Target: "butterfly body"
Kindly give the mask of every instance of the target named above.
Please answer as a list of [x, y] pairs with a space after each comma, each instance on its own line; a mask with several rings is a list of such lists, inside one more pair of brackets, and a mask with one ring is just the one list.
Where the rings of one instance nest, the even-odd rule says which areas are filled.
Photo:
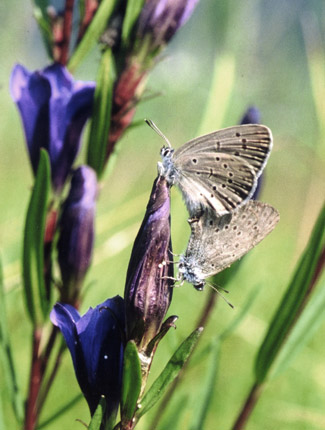
[[170, 186], [177, 185], [181, 191], [191, 217], [195, 217], [205, 209], [215, 211], [219, 216], [230, 212], [241, 205], [251, 197], [257, 185], [257, 180], [265, 165], [272, 146], [272, 133], [266, 126], [252, 124], [230, 127], [193, 139], [174, 151], [171, 147], [163, 147], [161, 151], [162, 162], [158, 164], [159, 173], [165, 177]]
[[207, 278], [214, 275], [228, 267], [234, 262], [239, 259], [260, 242], [272, 231], [279, 220], [279, 213], [271, 206], [262, 202], [250, 201], [231, 213], [219, 217], [208, 211], [203, 212], [200, 217], [190, 220], [191, 230], [191, 234], [185, 254], [181, 256], [179, 266], [179, 276], [181, 280], [185, 280], [192, 284], [197, 290], [202, 290]]

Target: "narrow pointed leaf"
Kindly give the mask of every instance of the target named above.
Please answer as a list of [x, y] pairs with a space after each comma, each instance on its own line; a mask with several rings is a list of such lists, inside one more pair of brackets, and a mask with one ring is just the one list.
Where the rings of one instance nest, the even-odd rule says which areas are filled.
[[144, 0], [129, 0], [127, 4], [126, 12], [124, 17], [122, 31], [122, 43], [124, 48], [127, 48], [128, 45], [133, 32], [134, 26], [137, 20], [144, 3]]
[[2, 367], [9, 393], [10, 399], [17, 420], [20, 424], [23, 419], [24, 412], [22, 396], [19, 390], [13, 359], [12, 352], [8, 330], [6, 310], [5, 307], [5, 297], [3, 280], [2, 264], [0, 260], [0, 359]]
[[106, 401], [104, 397], [102, 397], [93, 416], [89, 425], [88, 430], [100, 430], [103, 419], [105, 413], [106, 405]]
[[41, 150], [40, 159], [36, 177], [27, 213], [24, 236], [23, 257], [23, 272], [24, 294], [28, 313], [32, 322], [35, 326], [41, 325], [47, 316], [49, 308], [49, 301], [47, 297], [43, 273], [44, 265], [44, 235], [49, 192], [50, 190], [50, 165], [48, 156], [46, 150]]
[[132, 419], [137, 406], [137, 402], [140, 394], [142, 377], [141, 376], [141, 367], [137, 349], [135, 343], [132, 341], [128, 342], [124, 352], [123, 375], [122, 393], [121, 406], [121, 415], [123, 419], [127, 421]]
[[49, 427], [47, 426], [56, 420], [68, 411], [76, 404], [81, 400], [85, 398], [81, 392], [74, 397], [66, 404], [62, 407], [61, 407], [56, 411], [49, 417], [42, 422], [37, 426], [37, 430], [45, 429]]
[[102, 0], [84, 36], [72, 55], [68, 65], [69, 71], [74, 71], [80, 63], [90, 51], [97, 42], [99, 38], [107, 27], [107, 23], [113, 12], [117, 3], [117, 0]]
[[154, 382], [141, 401], [141, 408], [137, 412], [135, 417], [139, 418], [142, 416], [154, 406], [163, 395], [167, 389], [168, 385], [175, 379], [189, 357], [204, 328], [200, 327], [192, 332], [188, 338], [183, 342], [173, 355], [160, 375]]
[[325, 276], [323, 276], [317, 290], [311, 300], [294, 327], [279, 354], [270, 372], [270, 379], [275, 377], [286, 369], [295, 357], [312, 337], [323, 322], [325, 318]]
[[195, 415], [194, 413], [191, 421], [190, 430], [202, 430], [204, 427], [204, 425], [208, 412], [215, 389], [216, 380], [217, 372], [219, 366], [220, 348], [221, 344], [218, 340], [214, 342], [213, 348], [211, 352], [210, 363], [207, 373], [206, 378], [203, 385], [203, 389], [199, 396], [195, 392], [197, 399], [196, 404]]
[[253, 288], [245, 302], [244, 305], [236, 315], [231, 322], [226, 328], [219, 336], [221, 342], [222, 341], [224, 340], [228, 337], [233, 333], [243, 320], [248, 313], [256, 298], [259, 293], [260, 289], [260, 285], [257, 285], [257, 286]]
[[2, 399], [0, 398], [0, 427], [2, 430], [6, 430], [7, 428], [4, 422], [3, 410], [2, 401], [1, 401]]
[[[42, 36], [44, 44], [47, 54], [50, 59], [53, 59], [52, 40], [52, 30], [50, 24], [48, 15], [43, 7], [39, 6], [34, 9], [34, 16], [38, 24], [40, 32]], [[46, 2], [35, 2], [38, 3], [48, 3]]]
[[87, 164], [95, 170], [99, 179], [102, 175], [105, 167], [106, 152], [110, 123], [112, 100], [114, 78], [113, 65], [113, 57], [110, 49], [106, 49], [103, 53], [99, 70], [98, 75], [94, 99], [94, 104], [87, 150]]
[[319, 260], [325, 246], [325, 205], [321, 211], [313, 230], [309, 241], [297, 265], [294, 275], [274, 316], [257, 356], [255, 364], [255, 375], [257, 383], [262, 383], [267, 377], [269, 370], [285, 341], [301, 310], [302, 305], [311, 283]]
[[[166, 410], [162, 411], [164, 412], [159, 429], [181, 429], [181, 421], [184, 415], [188, 411], [189, 405], [189, 395], [182, 395], [181, 396], [179, 392], [177, 397], [173, 398], [173, 401]], [[153, 421], [153, 425], [155, 424]], [[151, 427], [154, 428], [154, 426]]]

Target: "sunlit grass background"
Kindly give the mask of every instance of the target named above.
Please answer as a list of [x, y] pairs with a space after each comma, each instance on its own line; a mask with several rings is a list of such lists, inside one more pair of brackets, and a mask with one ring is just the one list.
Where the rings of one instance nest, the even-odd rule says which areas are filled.
[[[297, 261], [307, 241], [325, 196], [325, 5], [323, 0], [296, 1], [268, 0], [227, 1], [201, 0], [191, 20], [177, 35], [152, 73], [148, 85], [151, 93], [162, 92], [160, 96], [139, 105], [136, 119], [152, 118], [176, 147], [199, 134], [238, 123], [246, 108], [253, 104], [261, 110], [263, 123], [271, 128], [274, 136], [274, 148], [266, 170], [262, 200], [276, 206], [282, 218], [274, 232], [247, 257], [230, 285], [230, 301], [236, 306], [233, 311], [223, 302], [219, 303], [202, 339], [201, 348], [230, 323], [245, 303], [250, 292], [258, 286], [258, 294], [245, 319], [223, 346], [215, 392], [205, 429], [229, 429], [250, 387], [255, 354], [274, 311], [282, 296]], [[1, 117], [0, 124], [0, 230], [9, 320], [19, 383], [26, 393], [30, 356], [29, 339], [31, 328], [24, 309], [20, 277], [20, 256], [24, 218], [33, 181], [19, 117], [8, 90], [10, 72], [16, 61], [31, 69], [42, 68], [47, 62], [29, 2], [13, 1], [0, 4], [2, 20], [1, 32], [2, 62], [0, 70]], [[82, 311], [117, 294], [123, 295], [125, 277], [132, 244], [142, 219], [155, 175], [162, 140], [144, 125], [129, 130], [119, 144], [114, 165], [105, 178], [98, 203], [97, 236], [93, 265], [87, 277], [87, 286]], [[286, 372], [268, 386], [249, 422], [248, 429], [325, 429], [325, 334], [323, 326]], [[177, 346], [194, 327], [209, 291], [198, 292], [189, 284], [175, 290], [169, 313], [178, 315], [177, 330], [169, 332], [159, 347], [152, 369], [152, 380], [157, 376]], [[176, 398], [181, 398], [184, 412], [180, 423], [158, 428], [189, 429], [203, 386], [208, 357], [203, 357], [191, 369], [181, 385], [179, 394], [171, 403], [171, 409], [177, 405]], [[75, 379], [70, 357], [66, 354], [61, 368], [44, 410], [41, 423], [78, 394], [79, 388]], [[187, 215], [179, 193], [172, 189], [172, 222], [174, 251], [180, 253], [185, 249], [189, 233]], [[45, 428], [52, 429], [81, 428], [75, 419], [89, 421], [86, 401], [80, 400], [76, 405]], [[94, 80], [100, 56], [95, 51], [79, 69], [76, 76], [81, 79]], [[14, 420], [8, 399], [0, 407], [10, 429]], [[154, 412], [140, 422], [139, 429], [148, 429]], [[5, 376], [0, 368], [0, 380], [4, 381]], [[0, 382], [0, 391], [5, 390], [5, 384]]]

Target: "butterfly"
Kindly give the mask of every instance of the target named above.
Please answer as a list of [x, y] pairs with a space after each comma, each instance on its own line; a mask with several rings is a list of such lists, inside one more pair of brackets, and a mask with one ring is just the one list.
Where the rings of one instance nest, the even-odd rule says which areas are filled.
[[158, 171], [167, 181], [170, 186], [175, 185], [180, 189], [191, 217], [196, 217], [205, 209], [214, 211], [218, 216], [223, 215], [232, 211], [241, 205], [251, 197], [257, 185], [257, 180], [267, 162], [272, 146], [272, 134], [270, 129], [263, 125], [254, 124], [244, 125], [239, 125], [223, 129], [192, 139], [176, 150], [172, 148], [169, 141], [152, 121], [146, 120], [147, 124], [157, 132], [168, 144], [161, 149], [162, 162], [158, 162]]
[[189, 220], [191, 230], [191, 234], [185, 254], [181, 256], [178, 264], [179, 278], [181, 281], [185, 280], [193, 285], [198, 290], [202, 290], [206, 282], [207, 278], [221, 271], [243, 256], [265, 238], [274, 228], [279, 220], [279, 215], [278, 211], [268, 204], [251, 200], [231, 213], [219, 217], [209, 211], [205, 211], [200, 217]]

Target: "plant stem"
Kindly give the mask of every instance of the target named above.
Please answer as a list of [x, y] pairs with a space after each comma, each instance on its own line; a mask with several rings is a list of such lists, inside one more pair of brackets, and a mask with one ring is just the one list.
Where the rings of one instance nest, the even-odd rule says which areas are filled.
[[[185, 363], [182, 369], [171, 385], [171, 386], [161, 401], [160, 406], [149, 427], [151, 429], [156, 428], [158, 423], [161, 419], [166, 410], [167, 407], [172, 398], [173, 395], [183, 378], [189, 363], [190, 357]], [[217, 295], [215, 291], [211, 289], [209, 292], [205, 305], [203, 308], [195, 327], [205, 327], [209, 320], [211, 316], [217, 300]], [[193, 349], [197, 348], [198, 341]]]
[[32, 356], [31, 369], [29, 391], [28, 397], [26, 405], [25, 417], [25, 421], [24, 430], [34, 430], [36, 426], [38, 417], [36, 406], [39, 391], [41, 382], [42, 370], [42, 363], [39, 352], [42, 335], [42, 328], [36, 328], [33, 333], [32, 346]]
[[41, 394], [37, 403], [37, 408], [38, 414], [39, 416], [43, 407], [49, 392], [56, 375], [61, 363], [63, 353], [66, 349], [64, 344], [62, 344], [57, 354], [52, 371], [51, 372], [46, 384]]
[[89, 25], [93, 17], [97, 10], [99, 5], [97, 0], [85, 0], [85, 9], [83, 18], [79, 28], [79, 31], [77, 39], [77, 45], [79, 44]]
[[263, 387], [263, 385], [255, 383], [252, 387], [252, 388], [236, 421], [232, 428], [232, 430], [243, 430], [261, 394]]
[[62, 43], [59, 61], [62, 65], [66, 65], [68, 61], [69, 57], [69, 51], [71, 35], [72, 25], [73, 12], [74, 4], [74, 0], [66, 0], [64, 15], [64, 18], [62, 34]]

